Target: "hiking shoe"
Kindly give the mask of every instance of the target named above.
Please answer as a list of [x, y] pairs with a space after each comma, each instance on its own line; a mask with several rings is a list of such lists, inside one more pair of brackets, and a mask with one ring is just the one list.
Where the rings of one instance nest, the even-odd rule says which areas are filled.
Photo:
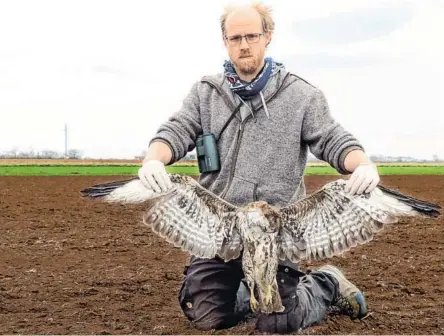
[[334, 266], [326, 265], [318, 269], [318, 271], [326, 273], [334, 277], [339, 282], [339, 296], [333, 301], [329, 310], [329, 313], [338, 314], [344, 314], [349, 316], [352, 320], [357, 319], [363, 320], [368, 314], [368, 307], [364, 295], [355, 285], [348, 281], [342, 272]]

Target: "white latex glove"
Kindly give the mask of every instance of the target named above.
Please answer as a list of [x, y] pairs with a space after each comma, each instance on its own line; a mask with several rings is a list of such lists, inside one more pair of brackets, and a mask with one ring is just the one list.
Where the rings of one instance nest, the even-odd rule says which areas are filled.
[[141, 168], [139, 168], [138, 174], [139, 178], [144, 185], [148, 188], [153, 190], [158, 193], [167, 191], [173, 187], [173, 185], [166, 171], [164, 163], [160, 161], [156, 160], [151, 160], [144, 162]]
[[345, 187], [345, 191], [351, 193], [352, 195], [357, 194], [368, 193], [372, 191], [376, 187], [380, 180], [376, 165], [372, 163], [365, 163], [359, 165], [354, 171], [347, 182]]

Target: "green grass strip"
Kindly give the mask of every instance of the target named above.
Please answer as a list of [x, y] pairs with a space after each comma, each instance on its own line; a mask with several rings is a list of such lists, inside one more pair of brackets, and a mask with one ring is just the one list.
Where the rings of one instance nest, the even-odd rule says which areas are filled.
[[[55, 176], [78, 175], [136, 175], [140, 166], [0, 166], [0, 175], [7, 176], [15, 175], [26, 176]], [[198, 168], [190, 166], [180, 167], [173, 166], [167, 167], [167, 171], [171, 173], [188, 174], [198, 174]]]
[[[140, 166], [83, 166], [79, 165], [75, 166], [47, 166], [31, 165], [27, 166], [19, 165], [17, 166], [0, 166], [0, 176], [9, 176], [13, 175], [24, 176], [55, 176], [78, 175], [136, 175]], [[380, 175], [444, 175], [444, 166], [400, 166], [396, 167], [390, 166], [381, 166], [378, 168]], [[306, 168], [306, 175], [339, 175], [334, 169], [328, 166], [310, 166]], [[174, 173], [192, 175], [198, 175], [199, 171], [197, 166], [168, 166], [166, 170], [170, 173]]]

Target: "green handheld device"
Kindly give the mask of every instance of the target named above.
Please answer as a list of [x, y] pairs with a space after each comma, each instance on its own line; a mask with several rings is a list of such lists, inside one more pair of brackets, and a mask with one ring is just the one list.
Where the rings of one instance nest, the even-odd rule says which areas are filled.
[[219, 154], [217, 149], [215, 137], [213, 133], [207, 133], [198, 136], [196, 140], [196, 151], [198, 162], [199, 169], [201, 173], [215, 172], [220, 170], [220, 161]]
[[217, 139], [213, 133], [206, 133], [198, 135], [196, 139], [196, 151], [198, 162], [199, 169], [200, 173], [207, 173], [216, 172], [220, 170], [220, 161], [219, 152], [217, 146], [217, 142], [228, 125], [231, 122], [235, 115], [240, 109], [242, 102], [232, 112], [229, 118], [225, 123], [222, 128]]

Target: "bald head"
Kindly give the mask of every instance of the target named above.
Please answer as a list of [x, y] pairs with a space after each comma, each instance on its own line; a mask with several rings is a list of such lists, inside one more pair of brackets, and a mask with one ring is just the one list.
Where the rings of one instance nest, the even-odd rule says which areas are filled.
[[244, 80], [249, 81], [255, 77], [260, 71], [264, 64], [265, 49], [271, 40], [272, 32], [274, 28], [274, 23], [270, 16], [271, 9], [261, 4], [253, 4], [251, 5], [240, 5], [227, 7], [221, 18], [221, 26], [224, 42], [229, 55], [238, 75]]
[[225, 23], [225, 32], [227, 36], [233, 35], [232, 32], [233, 28], [251, 26], [252, 29], [258, 32], [263, 32], [262, 20], [260, 15], [257, 11], [252, 8], [248, 6], [242, 6], [232, 11], [227, 15]]
[[273, 33], [275, 24], [271, 14], [272, 10], [270, 6], [263, 5], [259, 2], [253, 2], [252, 4], [246, 5], [238, 5], [226, 6], [225, 10], [220, 19], [220, 23], [222, 32], [222, 35], [226, 36], [226, 21], [228, 17], [239, 16], [245, 15], [246, 18], [249, 15], [256, 16], [254, 15], [259, 15], [263, 31]]

